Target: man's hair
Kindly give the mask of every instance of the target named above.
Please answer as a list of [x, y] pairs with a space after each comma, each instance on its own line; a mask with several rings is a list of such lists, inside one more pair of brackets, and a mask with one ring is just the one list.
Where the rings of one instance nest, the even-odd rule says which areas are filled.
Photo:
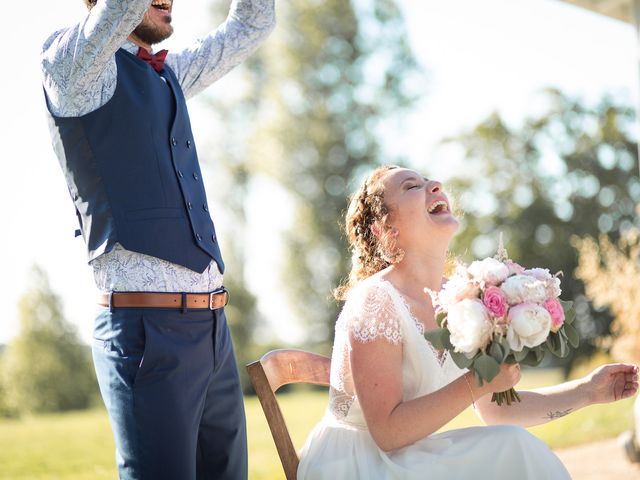
[[89, 10], [96, 5], [97, 1], [98, 0], [83, 0], [85, 4]]

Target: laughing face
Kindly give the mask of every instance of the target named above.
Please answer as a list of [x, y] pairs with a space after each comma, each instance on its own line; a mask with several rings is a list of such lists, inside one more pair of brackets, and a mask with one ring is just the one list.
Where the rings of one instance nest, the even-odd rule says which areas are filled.
[[384, 187], [384, 201], [390, 212], [388, 220], [389, 225], [397, 229], [399, 245], [404, 242], [405, 248], [417, 241], [419, 246], [426, 239], [430, 239], [436, 236], [446, 240], [450, 239], [458, 228], [458, 222], [452, 214], [449, 200], [443, 191], [442, 184], [436, 181], [427, 179], [413, 170], [405, 169], [396, 169], [388, 171], [383, 181]]
[[171, 16], [173, 0], [153, 0], [151, 7], [147, 10], [141, 23], [136, 28], [132, 34], [132, 36], [144, 44], [150, 46], [158, 43], [168, 38], [173, 32], [173, 28], [171, 24], [172, 17]]

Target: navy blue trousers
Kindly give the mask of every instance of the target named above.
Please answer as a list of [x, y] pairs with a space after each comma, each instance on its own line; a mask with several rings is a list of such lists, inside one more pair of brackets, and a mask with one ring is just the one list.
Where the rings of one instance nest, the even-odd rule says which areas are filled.
[[116, 442], [116, 460], [121, 480], [202, 480], [247, 479], [246, 431], [243, 400], [228, 327], [223, 309], [213, 311], [203, 310], [136, 309], [130, 308], [110, 310], [104, 307], [97, 315], [94, 332], [93, 357], [101, 393], [109, 415]]

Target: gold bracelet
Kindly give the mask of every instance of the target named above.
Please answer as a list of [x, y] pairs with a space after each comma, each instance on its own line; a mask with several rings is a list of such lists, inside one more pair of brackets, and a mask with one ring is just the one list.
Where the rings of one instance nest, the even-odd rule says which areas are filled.
[[476, 409], [475, 399], [473, 393], [471, 386], [468, 379], [467, 380], [466, 372], [463, 376], [468, 387], [472, 401], [473, 408]]

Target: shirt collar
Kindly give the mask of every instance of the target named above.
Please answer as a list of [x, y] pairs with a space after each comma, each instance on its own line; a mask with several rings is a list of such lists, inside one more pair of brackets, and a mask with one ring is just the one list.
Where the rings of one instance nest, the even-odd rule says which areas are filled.
[[122, 46], [123, 49], [132, 54], [135, 55], [137, 54], [139, 48], [137, 45], [132, 42], [128, 40], [126, 40], [124, 44]]

